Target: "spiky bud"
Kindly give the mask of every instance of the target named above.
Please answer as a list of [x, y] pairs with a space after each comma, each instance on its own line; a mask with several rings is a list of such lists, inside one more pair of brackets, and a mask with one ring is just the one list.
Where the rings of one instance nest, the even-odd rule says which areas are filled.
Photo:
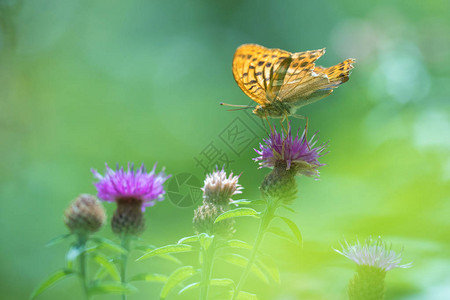
[[143, 203], [140, 199], [128, 198], [122, 198], [116, 200], [117, 205], [117, 209], [114, 213], [111, 223], [112, 229], [114, 233], [120, 236], [132, 235], [137, 236], [141, 234], [145, 229], [145, 220], [142, 207]]
[[204, 203], [195, 210], [193, 220], [194, 228], [197, 234], [202, 233], [207, 233], [207, 234], [225, 238], [229, 238], [233, 235], [235, 231], [234, 226], [235, 223], [234, 219], [226, 219], [222, 221], [215, 223], [214, 222], [219, 215], [226, 211], [222, 206], [209, 203]]
[[106, 218], [106, 215], [103, 207], [96, 197], [88, 194], [82, 194], [77, 197], [65, 211], [65, 215], [64, 222], [71, 232], [77, 234], [85, 235], [93, 233], [99, 230], [104, 223]]

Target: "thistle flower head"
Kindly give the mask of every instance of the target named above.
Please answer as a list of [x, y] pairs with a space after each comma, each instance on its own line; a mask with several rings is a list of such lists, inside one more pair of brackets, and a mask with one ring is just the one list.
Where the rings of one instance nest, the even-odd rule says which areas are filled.
[[259, 162], [260, 168], [266, 167], [271, 168], [275, 167], [276, 164], [285, 166], [286, 170], [293, 168], [298, 175], [300, 174], [308, 176], [318, 176], [319, 174], [318, 167], [325, 165], [318, 162], [318, 158], [324, 155], [323, 151], [326, 149], [327, 145], [325, 144], [315, 147], [317, 142], [315, 133], [308, 142], [307, 137], [307, 129], [305, 128], [301, 136], [299, 136], [299, 130], [293, 137], [290, 127], [286, 136], [284, 132], [278, 133], [275, 129], [270, 137], [264, 140], [264, 144], [260, 143], [260, 149], [254, 149], [260, 156], [252, 159]]
[[65, 214], [64, 222], [71, 232], [79, 234], [87, 234], [92, 233], [98, 231], [105, 222], [106, 216], [104, 209], [100, 202], [94, 196], [87, 194], [82, 194], [66, 209]]
[[220, 170], [216, 167], [215, 171], [211, 173], [206, 175], [206, 179], [204, 181], [204, 187], [202, 188], [204, 201], [208, 203], [211, 203], [223, 205], [228, 205], [232, 196], [237, 194], [241, 194], [243, 188], [238, 182], [239, 176], [234, 176], [232, 172], [227, 176], [227, 175], [224, 169]]
[[105, 175], [102, 176], [100, 173], [93, 169], [91, 170], [94, 175], [99, 181], [94, 184], [97, 189], [99, 198], [105, 201], [111, 202], [115, 202], [120, 199], [134, 199], [142, 202], [142, 210], [144, 211], [146, 207], [155, 205], [156, 201], [163, 201], [165, 192], [163, 186], [163, 184], [171, 175], [166, 176], [164, 173], [164, 169], [159, 173], [155, 173], [156, 167], [156, 163], [151, 172], [147, 172], [143, 164], [140, 168], [134, 170], [133, 164], [128, 164], [128, 169], [120, 168], [117, 166], [116, 170], [111, 169], [106, 163], [106, 168]]
[[344, 247], [341, 243], [342, 251], [333, 249], [338, 253], [354, 261], [359, 266], [369, 266], [378, 268], [386, 272], [395, 268], [409, 268], [412, 263], [404, 264], [400, 264], [401, 260], [401, 251], [399, 254], [393, 250], [391, 244], [389, 247], [379, 236], [376, 240], [369, 237], [362, 245], [358, 239], [355, 244], [350, 244], [346, 241]]

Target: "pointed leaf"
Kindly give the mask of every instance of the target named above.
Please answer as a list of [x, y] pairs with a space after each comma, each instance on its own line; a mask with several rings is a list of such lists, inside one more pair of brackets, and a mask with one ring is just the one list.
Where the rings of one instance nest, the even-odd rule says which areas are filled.
[[29, 299], [33, 299], [43, 292], [58, 281], [59, 281], [72, 275], [76, 273], [70, 270], [63, 269], [54, 273], [45, 280], [40, 286], [35, 289]]
[[173, 245], [169, 245], [158, 248], [151, 251], [143, 255], [136, 260], [137, 261], [138, 261], [162, 254], [174, 253], [187, 252], [192, 251], [193, 247], [191, 245], [181, 244], [175, 244]]
[[193, 290], [199, 287], [200, 286], [200, 282], [197, 282], [190, 284], [181, 289], [178, 293], [179, 295], [187, 291]]
[[256, 295], [254, 294], [242, 291], [240, 291], [236, 299], [239, 300], [256, 300], [258, 299]]
[[239, 217], [250, 216], [254, 217], [258, 217], [259, 214], [260, 213], [255, 210], [251, 208], [239, 208], [231, 210], [230, 210], [223, 213], [217, 217], [214, 223], [230, 218]]
[[76, 260], [79, 255], [85, 251], [85, 248], [77, 245], [72, 245], [71, 247], [66, 254], [66, 263], [67, 269], [72, 269], [73, 267], [74, 261]]
[[280, 274], [277, 266], [275, 263], [269, 256], [260, 254], [257, 261], [258, 265], [264, 270], [266, 274], [270, 274], [269, 275], [276, 283], [280, 283]]
[[101, 282], [95, 284], [89, 288], [89, 295], [102, 294], [127, 294], [135, 292], [137, 292], [137, 288], [132, 285], [128, 283], [112, 282]]
[[[169, 254], [159, 254], [158, 257], [165, 260], [170, 261], [176, 264], [181, 265], [183, 264], [179, 259]], [[151, 245], [146, 245], [148, 246], [138, 246], [134, 248], [145, 252], [150, 252], [156, 249], [156, 247]]]
[[292, 208], [286, 205], [280, 205], [280, 207], [285, 209], [293, 213], [296, 213], [296, 211]]
[[280, 237], [289, 241], [293, 242], [293, 240], [292, 236], [282, 229], [278, 227], [272, 226], [273, 227], [269, 227], [266, 231], [266, 233], [271, 233], [276, 235]]
[[229, 203], [231, 204], [238, 205], [266, 205], [267, 203], [266, 201], [262, 200], [254, 200], [244, 199], [240, 199], [238, 200], [233, 200]]
[[293, 221], [288, 218], [284, 217], [280, 217], [289, 227], [293, 233], [296, 238], [298, 242], [300, 247], [302, 247], [303, 244], [301, 231], [299, 229], [297, 225]]
[[137, 281], [156, 282], [166, 282], [168, 278], [167, 276], [159, 274], [142, 273], [137, 275], [136, 275], [131, 278], [130, 281]]
[[161, 291], [160, 298], [161, 299], [165, 299], [172, 290], [174, 288], [180, 283], [196, 274], [197, 273], [193, 266], [184, 266], [174, 271], [169, 277], [166, 282]]
[[193, 235], [195, 236], [190, 236], [181, 238], [177, 243], [177, 244], [181, 244], [197, 242], [199, 239], [199, 235]]
[[[222, 259], [230, 263], [243, 268], [247, 267], [248, 259], [245, 257], [237, 254], [231, 253], [227, 254], [225, 254], [221, 256]], [[268, 279], [262, 271], [257, 265], [253, 264], [251, 271], [253, 273], [262, 280], [267, 283], [268, 283]]]
[[49, 247], [59, 243], [71, 236], [72, 236], [72, 233], [70, 233], [66, 234], [60, 235], [50, 240], [46, 245], [46, 247]]
[[227, 246], [230, 247], [235, 248], [246, 249], [250, 250], [253, 249], [253, 246], [243, 241], [234, 239], [235, 240], [231, 240], [227, 241]]
[[210, 285], [213, 286], [228, 286], [233, 287], [235, 286], [235, 282], [231, 279], [227, 278], [217, 278], [215, 279], [211, 279], [210, 281]]
[[201, 233], [199, 236], [199, 240], [200, 244], [203, 249], [207, 250], [212, 243], [214, 238], [214, 236], [211, 236], [206, 233]]
[[116, 266], [113, 262], [112, 260], [108, 259], [105, 255], [101, 254], [97, 254], [94, 256], [94, 260], [103, 267], [112, 278], [117, 281], [120, 281], [120, 275], [119, 271]]
[[120, 253], [121, 254], [125, 254], [129, 252], [124, 248], [118, 244], [112, 241], [105, 238], [99, 237], [95, 237], [91, 239], [91, 240], [97, 243], [100, 247], [105, 248], [114, 252]]
[[101, 280], [105, 278], [108, 274], [108, 272], [105, 268], [101, 266], [97, 271], [94, 276], [93, 279], [95, 281]]

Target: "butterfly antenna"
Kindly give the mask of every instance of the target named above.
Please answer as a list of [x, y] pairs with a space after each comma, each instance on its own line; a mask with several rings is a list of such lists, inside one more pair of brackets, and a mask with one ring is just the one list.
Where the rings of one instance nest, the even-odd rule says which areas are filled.
[[244, 108], [254, 108], [254, 107], [247, 105], [241, 105], [229, 104], [221, 102], [219, 104], [223, 106], [237, 107]]

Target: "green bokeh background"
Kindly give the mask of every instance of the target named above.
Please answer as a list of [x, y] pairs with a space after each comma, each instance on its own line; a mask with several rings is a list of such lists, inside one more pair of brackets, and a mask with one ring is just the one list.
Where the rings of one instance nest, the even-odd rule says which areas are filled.
[[[396, 269], [387, 274], [387, 299], [425, 299], [442, 300], [450, 298], [450, 101], [450, 8], [449, 1], [354, 1], [344, 0], [296, 1], [170, 1], [0, 0], [0, 7], [0, 222], [0, 299], [25, 299], [44, 278], [64, 265], [64, 257], [69, 241], [47, 248], [44, 244], [53, 237], [66, 232], [62, 219], [65, 208], [79, 193], [95, 193], [90, 168], [104, 169], [104, 164], [144, 163], [150, 167], [156, 162], [172, 174], [188, 172], [203, 180], [204, 172], [194, 160], [212, 141], [233, 160], [229, 168], [242, 175], [240, 181], [245, 188], [243, 198], [259, 198], [258, 185], [268, 170], [258, 170], [251, 160], [255, 155], [253, 149], [266, 134], [245, 112], [228, 112], [217, 103], [247, 104], [249, 100], [235, 84], [231, 71], [232, 54], [239, 45], [251, 42], [295, 52], [327, 47], [327, 54], [318, 61], [326, 67], [353, 56], [357, 61], [350, 80], [325, 99], [302, 109], [300, 113], [309, 117], [310, 132], [320, 131], [320, 140], [329, 142], [330, 153], [324, 157], [320, 180], [299, 177], [299, 197], [293, 205], [297, 214], [287, 213], [301, 228], [304, 240], [302, 250], [289, 242], [268, 235], [263, 249], [275, 259], [281, 270], [281, 285], [266, 285], [251, 276], [245, 290], [259, 293], [261, 299], [346, 299], [346, 286], [354, 271], [354, 263], [332, 251], [345, 238], [351, 240], [381, 235], [398, 250], [404, 247], [404, 262], [413, 262], [412, 269]], [[147, 228], [142, 240], [155, 245], [166, 245], [192, 233], [191, 224], [194, 208], [179, 208], [167, 200], [146, 211]], [[238, 116], [259, 136], [238, 156], [220, 141], [220, 135]], [[47, 290], [39, 299], [82, 299], [81, 290], [77, 279], [68, 279]], [[156, 259], [130, 265], [130, 274], [148, 270], [168, 274], [177, 266]], [[139, 291], [128, 299], [157, 299], [161, 284], [138, 283]], [[237, 220], [238, 238], [252, 242], [258, 222], [254, 220]], [[218, 264], [217, 277], [231, 276], [237, 280], [239, 269]], [[108, 225], [99, 234], [114, 239]], [[112, 215], [115, 205], [105, 203], [108, 215]], [[179, 255], [187, 263], [194, 263], [194, 257]], [[116, 295], [95, 299], [120, 299]], [[303, 120], [294, 120], [298, 128]]]

